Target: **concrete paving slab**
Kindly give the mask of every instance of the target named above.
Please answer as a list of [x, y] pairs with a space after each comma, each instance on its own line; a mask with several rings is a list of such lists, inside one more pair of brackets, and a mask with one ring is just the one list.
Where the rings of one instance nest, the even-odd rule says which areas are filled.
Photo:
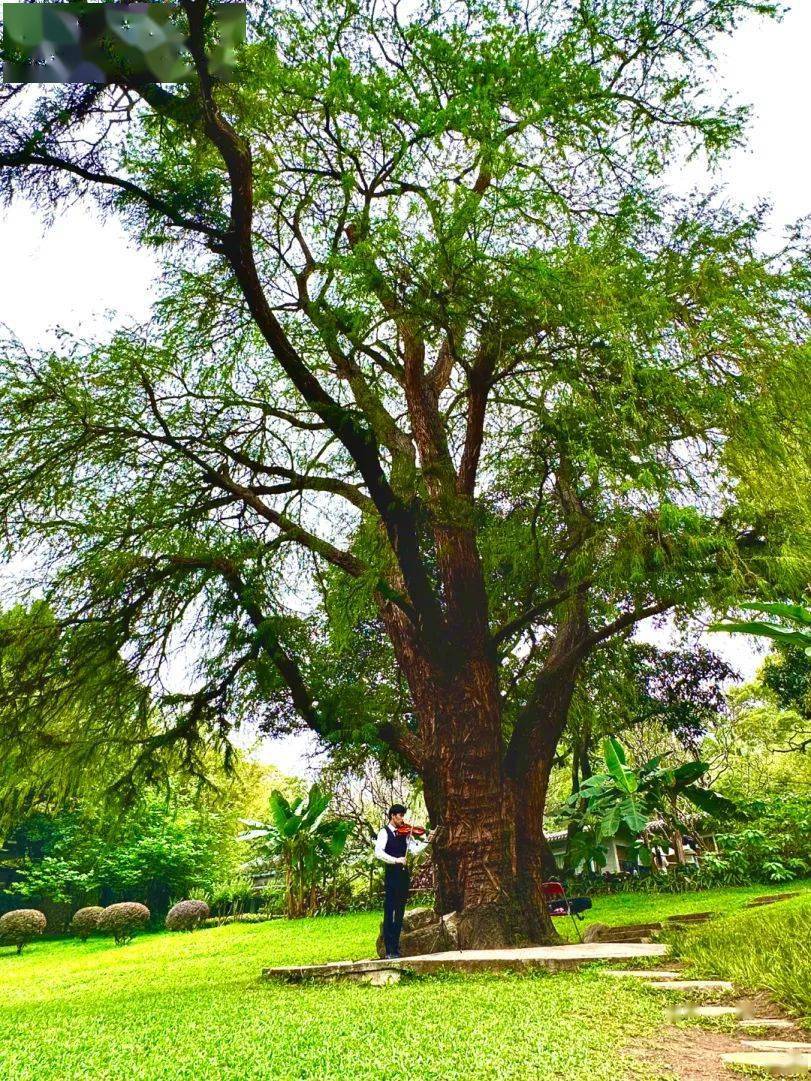
[[321, 965], [270, 967], [263, 969], [263, 979], [297, 982], [307, 979], [333, 979], [347, 977], [351, 978], [382, 970], [415, 973], [501, 971], [528, 971], [539, 969], [554, 971], [576, 968], [583, 964], [603, 960], [614, 961], [665, 956], [669, 948], [664, 944], [641, 943], [591, 943], [499, 950], [452, 951], [397, 959], [371, 959], [356, 961], [344, 961]]
[[811, 1042], [795, 1041], [767, 1040], [742, 1040], [744, 1046], [758, 1050], [767, 1051], [800, 1052], [811, 1053]]
[[603, 974], [609, 976], [619, 978], [625, 978], [629, 977], [643, 979], [671, 980], [677, 979], [682, 975], [680, 971], [670, 970], [632, 969], [623, 970], [611, 969], [606, 969]]
[[667, 1014], [670, 1019], [677, 1020], [696, 1017], [711, 1018], [730, 1016], [740, 1018], [743, 1014], [742, 1008], [735, 1006], [709, 1005], [698, 1005], [686, 1004], [671, 1007]]
[[787, 1029], [791, 1029], [796, 1026], [789, 1020], [781, 1018], [747, 1018], [740, 1021], [740, 1026], [757, 1029], [762, 1028]]
[[732, 991], [733, 985], [730, 981], [720, 980], [674, 980], [663, 982], [648, 981], [647, 986], [657, 989], [678, 990], [682, 991], [693, 990], [717, 990]]
[[811, 1054], [795, 1053], [761, 1052], [750, 1052], [727, 1053], [720, 1056], [725, 1064], [751, 1067], [755, 1067], [780, 1076], [801, 1076], [811, 1072]]

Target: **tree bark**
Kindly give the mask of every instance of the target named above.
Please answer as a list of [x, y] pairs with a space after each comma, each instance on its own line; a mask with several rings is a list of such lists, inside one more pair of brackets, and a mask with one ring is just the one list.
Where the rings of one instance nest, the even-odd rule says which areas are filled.
[[495, 948], [556, 941], [539, 889], [522, 896], [519, 884], [517, 823], [524, 828], [534, 814], [540, 830], [545, 785], [532, 809], [522, 807], [517, 815], [515, 789], [505, 774], [501, 704], [496, 666], [491, 660], [475, 658], [461, 669], [429, 675], [424, 663], [406, 667], [409, 683], [413, 683], [414, 701], [431, 702], [429, 717], [423, 726], [425, 757], [421, 771], [430, 823], [438, 827], [433, 853], [436, 869], [436, 908], [439, 913], [458, 912], [461, 948]]

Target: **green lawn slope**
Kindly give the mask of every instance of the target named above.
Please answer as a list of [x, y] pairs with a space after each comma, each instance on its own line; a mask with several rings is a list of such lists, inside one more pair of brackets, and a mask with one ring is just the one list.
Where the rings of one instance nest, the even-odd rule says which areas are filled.
[[[651, 1077], [643, 1064], [623, 1055], [623, 1050], [654, 1039], [662, 1018], [661, 1002], [627, 981], [613, 981], [593, 969], [561, 974], [428, 977], [381, 988], [342, 983], [302, 986], [263, 984], [258, 977], [263, 966], [369, 957], [380, 917], [368, 913], [301, 921], [226, 926], [185, 935], [152, 934], [118, 949], [108, 940], [38, 942], [18, 957], [10, 948], [0, 949], [0, 1077], [5, 1081], [247, 1081], [260, 1078], [377, 1081], [463, 1081], [475, 1078], [565, 1078], [569, 1081]], [[625, 895], [597, 900], [593, 917], [614, 924], [683, 910], [740, 907], [748, 897], [767, 891], [761, 889], [669, 897]]]

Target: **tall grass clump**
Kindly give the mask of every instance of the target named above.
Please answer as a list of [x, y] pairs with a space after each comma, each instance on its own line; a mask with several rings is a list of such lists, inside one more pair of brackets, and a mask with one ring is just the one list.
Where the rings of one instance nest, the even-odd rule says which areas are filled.
[[797, 1012], [807, 1021], [811, 1019], [811, 897], [803, 896], [771, 906], [747, 910], [709, 923], [679, 936], [674, 946], [676, 952], [686, 960], [695, 975], [724, 977], [733, 980], [741, 989], [749, 991], [768, 990], [778, 1000]]

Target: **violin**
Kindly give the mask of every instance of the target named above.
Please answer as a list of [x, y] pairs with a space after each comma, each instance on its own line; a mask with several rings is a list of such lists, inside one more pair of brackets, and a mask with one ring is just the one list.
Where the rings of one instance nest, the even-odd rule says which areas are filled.
[[408, 836], [421, 837], [426, 835], [429, 831], [428, 829], [405, 822], [396, 828], [396, 836]]

